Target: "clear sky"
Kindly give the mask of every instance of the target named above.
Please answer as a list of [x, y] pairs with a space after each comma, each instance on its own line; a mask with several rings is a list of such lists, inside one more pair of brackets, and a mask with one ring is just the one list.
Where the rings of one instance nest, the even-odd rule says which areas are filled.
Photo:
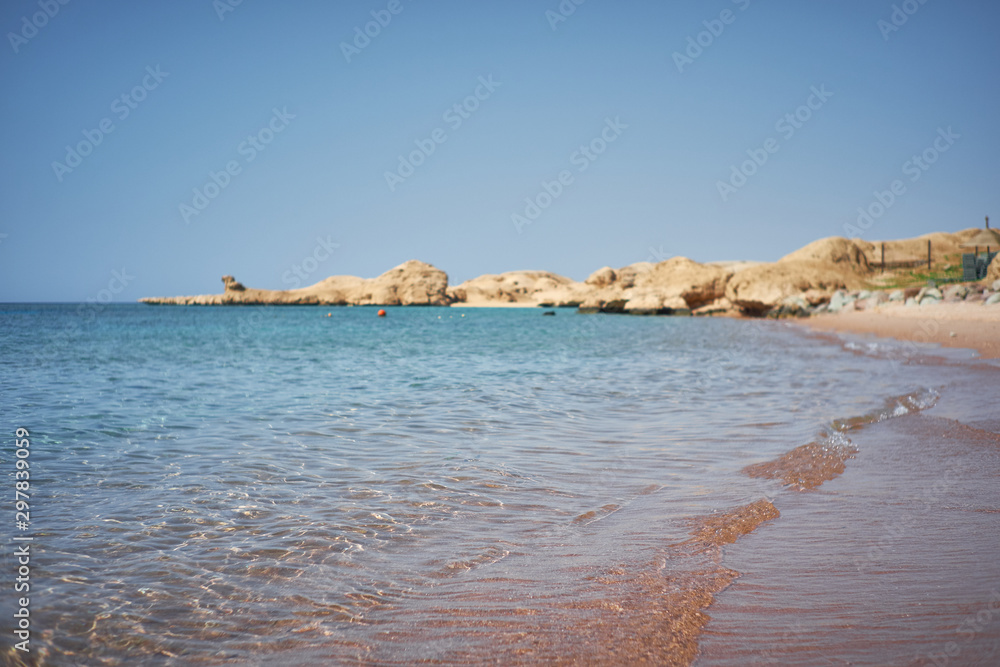
[[481, 274], [540, 268], [581, 280], [598, 268], [681, 255], [700, 261], [731, 259], [773, 260], [819, 237], [843, 235], [863, 206], [878, 214], [858, 233], [870, 240], [979, 226], [991, 211], [1000, 227], [1000, 3], [990, 0], [725, 0], [664, 2], [595, 0], [472, 2], [420, 0], [202, 0], [162, 1], [7, 0], [0, 9], [3, 150], [0, 154], [0, 301], [80, 301], [113, 291], [115, 300], [220, 292], [223, 273], [254, 287], [283, 289], [342, 274], [372, 277], [413, 257], [447, 270], [452, 285]]

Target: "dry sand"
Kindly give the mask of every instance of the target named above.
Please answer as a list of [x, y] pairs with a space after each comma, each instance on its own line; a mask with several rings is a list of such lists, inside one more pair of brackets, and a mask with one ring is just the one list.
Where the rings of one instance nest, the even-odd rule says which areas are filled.
[[901, 340], [936, 343], [947, 347], [976, 349], [982, 358], [1000, 358], [1000, 305], [986, 306], [974, 303], [943, 303], [941, 304], [914, 307], [884, 306], [871, 310], [819, 315], [802, 321], [807, 326], [816, 330], [869, 334]]

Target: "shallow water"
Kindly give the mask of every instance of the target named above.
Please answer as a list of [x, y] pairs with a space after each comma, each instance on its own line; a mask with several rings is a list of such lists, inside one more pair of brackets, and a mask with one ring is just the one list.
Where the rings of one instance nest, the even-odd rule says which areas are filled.
[[711, 609], [713, 620], [702, 637], [700, 665], [1000, 665], [1000, 433], [996, 369], [964, 367], [960, 378], [939, 385], [940, 397], [933, 407], [868, 424], [856, 424], [849, 434], [857, 451], [846, 472], [813, 492], [787, 496], [781, 501], [782, 520], [762, 528], [726, 551], [725, 563], [743, 573], [738, 582], [717, 597]]
[[[31, 306], [0, 306], [0, 388], [7, 434], [22, 426], [32, 433], [32, 650], [53, 664], [291, 664], [524, 663], [535, 662], [687, 664], [712, 597], [754, 564], [751, 557], [734, 568], [727, 560], [729, 538], [780, 523], [764, 504], [810, 503], [798, 484], [743, 472], [812, 442], [821, 451], [856, 442], [851, 420], [889, 421], [944, 403], [963, 378], [962, 353], [949, 352], [951, 363], [926, 364], [910, 346], [848, 347], [771, 322], [540, 314], [537, 310], [395, 308], [382, 320], [369, 308], [218, 308]], [[11, 619], [12, 595], [3, 595], [0, 619]], [[984, 373], [985, 390], [998, 394], [997, 374]], [[2, 471], [12, 478], [10, 446], [4, 445]], [[10, 546], [11, 523], [4, 522], [4, 543]], [[2, 567], [13, 570], [9, 547]]]

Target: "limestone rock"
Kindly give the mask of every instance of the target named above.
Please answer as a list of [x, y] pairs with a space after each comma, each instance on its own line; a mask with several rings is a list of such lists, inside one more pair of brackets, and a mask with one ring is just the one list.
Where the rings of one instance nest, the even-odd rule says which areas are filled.
[[650, 315], [690, 314], [691, 310], [685, 300], [678, 296], [664, 298], [654, 293], [646, 293], [637, 297], [629, 298], [624, 305], [624, 312], [629, 314]]
[[614, 269], [606, 266], [592, 273], [585, 281], [586, 284], [600, 288], [609, 286], [614, 283], [618, 276]]
[[944, 298], [949, 301], [962, 301], [969, 295], [969, 288], [965, 285], [954, 285], [944, 289]]
[[448, 283], [447, 274], [429, 264], [415, 260], [410, 260], [369, 281], [364, 286], [365, 296], [354, 303], [361, 305], [446, 305], [450, 302], [446, 294]]
[[723, 296], [708, 304], [706, 304], [692, 311], [693, 315], [701, 316], [712, 315], [721, 315], [734, 316], [739, 314], [739, 309], [734, 306], [727, 298]]
[[854, 299], [848, 293], [843, 290], [837, 290], [831, 297], [828, 306], [828, 310], [831, 312], [837, 312], [845, 308], [848, 304], [853, 303]]
[[802, 293], [802, 296], [810, 306], [814, 307], [828, 302], [830, 298], [829, 294], [822, 290], [813, 289], [809, 289]]
[[943, 295], [941, 291], [935, 287], [925, 287], [920, 289], [916, 297], [917, 301], [919, 305], [939, 303], [943, 300]]
[[987, 269], [987, 274], [983, 281], [987, 285], [992, 284], [994, 291], [1000, 291], [1000, 287], [998, 287], [996, 283], [1000, 283], [1000, 256], [993, 259]]
[[704, 265], [683, 257], [673, 257], [636, 276], [632, 299], [646, 299], [655, 294], [665, 302], [682, 298], [686, 308], [696, 309], [725, 296], [725, 287], [733, 272], [716, 266]]
[[783, 299], [779, 305], [768, 312], [767, 316], [771, 318], [807, 317], [811, 314], [810, 305], [802, 295], [791, 295]]
[[627, 300], [624, 306], [624, 311], [633, 314], [658, 314], [664, 309], [664, 300], [662, 296], [651, 292], [632, 296]]
[[153, 297], [140, 299], [143, 303], [178, 305], [299, 305], [319, 304], [340, 305], [448, 305], [450, 300], [446, 293], [448, 276], [442, 271], [426, 263], [410, 260], [373, 279], [364, 279], [352, 276], [333, 276], [308, 287], [292, 290], [266, 290], [247, 288], [230, 276], [223, 276], [224, 294], [181, 297]]
[[594, 288], [585, 283], [579, 283], [569, 278], [545, 271], [514, 271], [501, 274], [486, 274], [464, 282], [448, 291], [454, 301], [480, 306], [515, 304], [527, 306], [556, 306], [577, 305], [583, 302]]
[[636, 283], [638, 277], [652, 270], [655, 265], [650, 262], [638, 262], [621, 268], [616, 271], [617, 277], [613, 286], [624, 290], [633, 287]]
[[869, 264], [864, 247], [858, 242], [841, 237], [828, 237], [813, 242], [781, 258], [778, 262], [814, 261], [829, 264], [837, 264], [851, 267], [853, 271], [868, 272]]
[[236, 281], [234, 277], [230, 275], [222, 276], [222, 281], [226, 292], [235, 291], [242, 292], [246, 289], [243, 284]]
[[859, 287], [863, 281], [862, 275], [856, 270], [856, 265], [850, 264], [839, 266], [835, 263], [806, 259], [790, 259], [786, 257], [779, 262], [752, 267], [737, 273], [730, 279], [726, 287], [725, 296], [745, 313], [751, 315], [762, 315], [781, 303], [785, 297], [811, 291], [811, 296], [816, 300], [818, 293], [832, 295], [834, 291]]

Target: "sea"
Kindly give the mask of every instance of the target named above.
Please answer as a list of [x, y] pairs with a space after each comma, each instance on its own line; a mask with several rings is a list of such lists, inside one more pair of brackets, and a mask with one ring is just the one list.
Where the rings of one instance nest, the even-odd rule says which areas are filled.
[[[0, 498], [0, 663], [12, 665], [494, 665], [1000, 664], [1000, 366], [966, 351], [874, 338], [822, 335], [783, 321], [578, 314], [572, 309], [421, 308], [316, 307], [184, 307], [131, 304], [0, 304]], [[14, 590], [25, 545], [30, 553], [28, 593]], [[15, 483], [24, 490], [29, 522], [15, 522]], [[31, 447], [16, 452], [19, 428]]]

